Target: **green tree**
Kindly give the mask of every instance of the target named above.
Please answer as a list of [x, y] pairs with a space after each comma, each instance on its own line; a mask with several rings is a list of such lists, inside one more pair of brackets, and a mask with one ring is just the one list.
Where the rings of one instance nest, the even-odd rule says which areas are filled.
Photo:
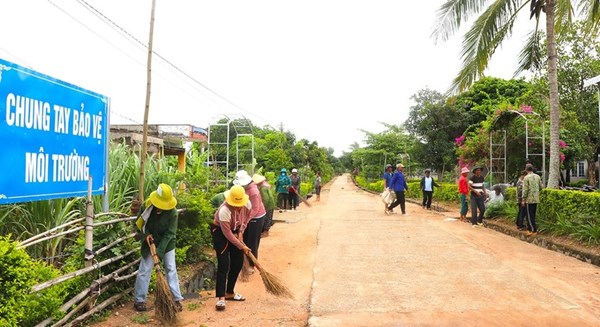
[[558, 84], [556, 38], [565, 28], [572, 24], [574, 8], [578, 8], [581, 16], [585, 18], [585, 30], [590, 33], [594, 32], [600, 21], [600, 3], [596, 0], [447, 0], [438, 11], [438, 23], [433, 34], [435, 39], [446, 40], [458, 30], [462, 23], [474, 15], [479, 15], [468, 32], [464, 36], [462, 53], [463, 65], [458, 75], [454, 80], [453, 89], [461, 91], [465, 89], [484, 74], [490, 59], [500, 44], [511, 34], [514, 23], [521, 11], [529, 11], [529, 18], [536, 18], [535, 30], [530, 34], [530, 38], [521, 53], [521, 64], [520, 69], [528, 69], [540, 61], [538, 57], [540, 46], [540, 39], [537, 29], [541, 13], [546, 13], [546, 28], [545, 26], [549, 91], [550, 115], [550, 162], [548, 187], [557, 188], [560, 174], [560, 150], [559, 146], [560, 114]]
[[410, 109], [409, 116], [405, 124], [408, 131], [421, 142], [416, 142], [415, 151], [415, 155], [424, 166], [432, 168], [439, 172], [440, 179], [443, 176], [445, 171], [456, 164], [457, 160], [457, 156], [454, 150], [454, 145], [455, 139], [462, 135], [465, 130], [469, 125], [468, 113], [465, 109], [458, 105], [452, 106], [448, 105], [446, 97], [440, 93], [436, 91], [428, 89], [422, 89], [410, 98], [416, 103]]
[[[416, 140], [401, 125], [397, 125], [382, 123], [387, 129], [379, 133], [375, 133], [363, 130], [362, 131], [365, 135], [364, 143], [367, 144], [363, 148], [352, 146], [353, 149], [351, 153], [352, 161], [352, 167], [359, 167], [361, 171], [362, 176], [369, 179], [379, 178], [383, 172], [384, 167], [386, 163], [394, 164], [401, 161], [401, 155], [408, 154], [414, 157], [412, 154]], [[403, 162], [407, 167], [409, 162]]]

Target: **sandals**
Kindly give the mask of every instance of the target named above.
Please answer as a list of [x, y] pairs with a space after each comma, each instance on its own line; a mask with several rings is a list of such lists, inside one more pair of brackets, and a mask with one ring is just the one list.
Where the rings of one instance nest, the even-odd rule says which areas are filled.
[[235, 295], [231, 297], [226, 297], [225, 300], [232, 301], [244, 301], [247, 299], [240, 294], [236, 293], [235, 294]]
[[226, 306], [226, 302], [224, 300], [221, 300], [217, 301], [217, 302], [215, 306], [217, 311], [221, 311], [225, 310]]

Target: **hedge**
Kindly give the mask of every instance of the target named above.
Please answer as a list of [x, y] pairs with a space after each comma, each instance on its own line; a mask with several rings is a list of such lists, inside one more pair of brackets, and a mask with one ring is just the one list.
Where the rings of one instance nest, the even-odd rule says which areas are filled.
[[[568, 190], [542, 189], [540, 200], [537, 211], [537, 222], [538, 228], [541, 232], [570, 237], [591, 245], [600, 244], [600, 192], [587, 192]], [[487, 216], [505, 216], [512, 220], [516, 219], [517, 210], [516, 203], [516, 187], [510, 187], [505, 190], [505, 205], [494, 212], [490, 212]], [[436, 188], [433, 197], [437, 200], [459, 203], [459, 194], [455, 183], [440, 183], [440, 187]], [[379, 192], [383, 191], [383, 181], [368, 182], [364, 177], [357, 176], [356, 181], [360, 186], [372, 191]], [[407, 198], [421, 199], [422, 195], [419, 182], [408, 182], [409, 189], [406, 193]]]
[[41, 282], [49, 280], [60, 275], [58, 270], [39, 261], [33, 261], [24, 250], [15, 248], [18, 244], [7, 237], [0, 237], [0, 326], [34, 326], [39, 322], [50, 316], [57, 318], [61, 316], [59, 309], [66, 296], [66, 284], [55, 285], [38, 293], [30, 293], [31, 287]]

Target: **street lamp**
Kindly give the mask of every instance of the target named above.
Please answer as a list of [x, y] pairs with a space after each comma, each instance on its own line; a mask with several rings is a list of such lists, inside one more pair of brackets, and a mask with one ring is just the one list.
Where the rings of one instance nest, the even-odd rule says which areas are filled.
[[[600, 134], [600, 75], [597, 76], [584, 81], [584, 87], [590, 87], [588, 86], [596, 85], [598, 89], [598, 93], [599, 119], [599, 136]], [[598, 179], [598, 184], [596, 184], [600, 186], [600, 167], [599, 168], [599, 172], [597, 177]], [[599, 152], [597, 164], [598, 165], [600, 166], [600, 153]]]

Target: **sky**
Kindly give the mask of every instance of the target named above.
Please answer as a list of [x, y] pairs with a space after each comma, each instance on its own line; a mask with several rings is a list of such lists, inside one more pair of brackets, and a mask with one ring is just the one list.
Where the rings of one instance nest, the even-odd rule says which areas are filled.
[[[436, 19], [436, 11], [446, 0], [403, 1], [391, 0], [308, 0], [303, 1], [267, 0], [246, 1], [156, 0], [153, 49], [161, 57], [153, 56], [149, 124], [188, 124], [205, 128], [223, 118], [246, 118], [258, 126], [282, 127], [294, 133], [297, 138], [317, 142], [320, 146], [333, 148], [336, 156], [348, 151], [353, 143], [362, 144], [365, 135], [361, 130], [380, 132], [385, 129], [382, 123], [400, 124], [405, 121], [412, 105], [411, 96], [425, 87], [445, 93], [460, 68], [461, 32], [447, 41], [435, 43], [431, 36]], [[142, 124], [146, 95], [146, 67], [149, 32], [151, 0], [0, 0], [3, 15], [0, 21], [0, 58], [110, 97], [110, 124]], [[511, 78], [517, 65], [518, 53], [532, 24], [525, 16], [516, 26], [512, 38], [497, 51], [487, 72], [488, 76]]]

